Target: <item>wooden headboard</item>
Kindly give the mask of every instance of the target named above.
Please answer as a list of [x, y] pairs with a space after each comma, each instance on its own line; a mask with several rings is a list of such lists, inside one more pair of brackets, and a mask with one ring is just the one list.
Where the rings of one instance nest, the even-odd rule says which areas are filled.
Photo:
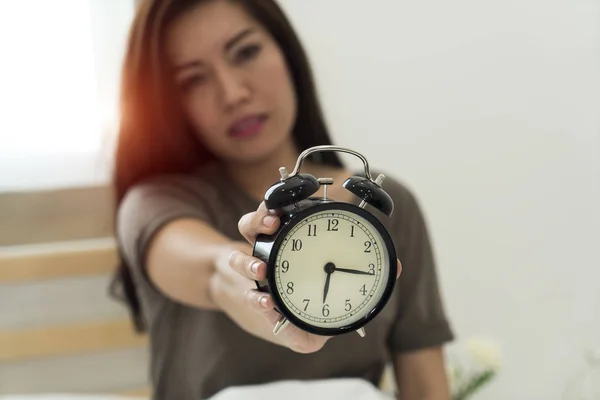
[[109, 208], [105, 189], [100, 188], [0, 196], [0, 282], [0, 394], [75, 393], [123, 394], [149, 396], [147, 338], [134, 333], [126, 308], [108, 295], [108, 288], [117, 259], [114, 239], [105, 233], [110, 232]]
[[108, 296], [108, 285], [116, 260], [115, 246], [111, 238], [41, 245], [11, 246], [0, 250], [0, 394], [61, 392], [66, 393], [137, 393], [147, 396], [147, 337], [134, 333], [125, 308]]

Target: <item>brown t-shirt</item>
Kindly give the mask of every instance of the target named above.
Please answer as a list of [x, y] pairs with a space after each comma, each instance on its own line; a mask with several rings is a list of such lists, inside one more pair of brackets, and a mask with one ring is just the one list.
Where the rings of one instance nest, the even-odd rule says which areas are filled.
[[371, 209], [390, 231], [404, 269], [392, 297], [385, 309], [366, 328], [366, 335], [363, 339], [355, 332], [332, 338], [319, 353], [300, 354], [252, 336], [241, 329], [223, 313], [193, 308], [173, 301], [156, 288], [147, 278], [144, 259], [149, 241], [162, 225], [177, 218], [199, 218], [234, 240], [244, 240], [238, 230], [238, 220], [246, 213], [256, 210], [258, 204], [224, 176], [216, 166], [209, 165], [192, 174], [162, 176], [146, 181], [129, 191], [119, 210], [117, 235], [122, 251], [132, 270], [145, 319], [149, 327], [151, 354], [151, 378], [154, 399], [204, 399], [229, 386], [262, 383], [279, 380], [318, 379], [341, 377], [360, 377], [378, 386], [385, 364], [396, 354], [430, 346], [439, 346], [451, 340], [453, 335], [445, 314], [438, 286], [433, 255], [424, 219], [415, 198], [407, 188], [389, 176], [382, 185], [396, 203], [391, 219]]

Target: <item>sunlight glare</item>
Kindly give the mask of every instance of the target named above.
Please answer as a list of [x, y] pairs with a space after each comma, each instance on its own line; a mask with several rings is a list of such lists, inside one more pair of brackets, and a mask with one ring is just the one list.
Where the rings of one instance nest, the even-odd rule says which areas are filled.
[[22, 158], [34, 155], [87, 152], [97, 149], [101, 140], [99, 118], [96, 105], [97, 96], [92, 33], [90, 25], [90, 9], [87, 1], [78, 0], [0, 1], [0, 47], [3, 53], [0, 67], [0, 158]]

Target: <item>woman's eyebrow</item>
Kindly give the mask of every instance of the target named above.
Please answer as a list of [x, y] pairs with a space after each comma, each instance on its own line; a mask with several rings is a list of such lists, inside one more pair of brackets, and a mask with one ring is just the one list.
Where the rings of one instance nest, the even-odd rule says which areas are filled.
[[246, 28], [237, 34], [231, 39], [227, 42], [225, 46], [225, 50], [226, 52], [230, 50], [233, 46], [247, 36], [253, 33], [255, 31], [251, 28]]
[[[232, 48], [240, 41], [255, 31], [251, 28], [246, 28], [238, 33], [226, 43], [224, 48], [226, 52]], [[180, 72], [183, 70], [200, 67], [204, 64], [198, 60], [193, 60], [188, 62], [187, 62], [175, 67], [175, 72]]]

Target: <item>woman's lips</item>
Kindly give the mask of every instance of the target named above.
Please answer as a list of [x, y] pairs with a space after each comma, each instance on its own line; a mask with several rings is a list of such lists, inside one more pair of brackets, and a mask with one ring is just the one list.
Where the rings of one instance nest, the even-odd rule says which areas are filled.
[[237, 121], [233, 124], [229, 130], [229, 135], [233, 137], [240, 138], [246, 138], [251, 137], [259, 133], [263, 127], [266, 119], [266, 115], [253, 115], [241, 119]]

